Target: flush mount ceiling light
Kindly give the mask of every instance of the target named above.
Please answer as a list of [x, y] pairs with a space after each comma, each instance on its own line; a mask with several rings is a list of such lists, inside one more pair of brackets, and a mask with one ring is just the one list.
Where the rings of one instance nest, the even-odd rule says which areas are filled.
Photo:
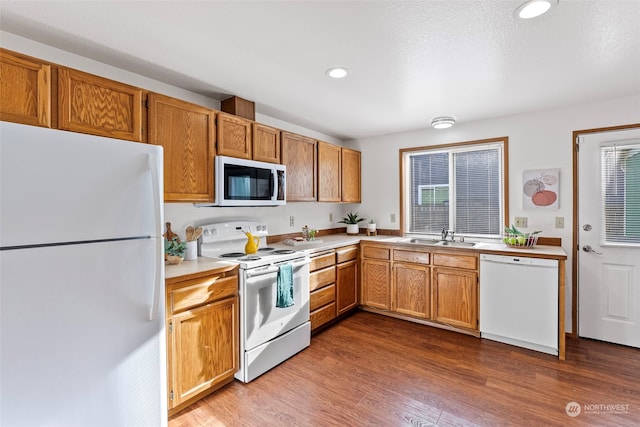
[[436, 129], [445, 129], [453, 126], [455, 122], [455, 118], [450, 116], [441, 116], [434, 118], [431, 122], [431, 126]]
[[550, 10], [553, 6], [557, 5], [559, 0], [529, 0], [518, 7], [514, 13], [515, 17], [521, 19], [528, 19], [537, 17], [545, 13]]
[[334, 67], [327, 70], [326, 73], [329, 77], [336, 79], [340, 79], [345, 77], [349, 74], [349, 70], [347, 68], [341, 67]]

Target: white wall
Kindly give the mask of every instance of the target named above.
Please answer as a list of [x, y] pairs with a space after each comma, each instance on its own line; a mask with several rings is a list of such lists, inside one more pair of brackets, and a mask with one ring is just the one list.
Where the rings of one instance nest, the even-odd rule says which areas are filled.
[[[351, 206], [332, 203], [309, 203], [303, 202], [268, 208], [196, 208], [191, 204], [165, 203], [165, 220], [172, 223], [172, 229], [184, 238], [184, 231], [187, 225], [219, 221], [236, 218], [265, 220], [269, 226], [271, 234], [281, 234], [299, 232], [304, 225], [318, 229], [334, 228], [342, 225], [336, 223]], [[7, 49], [104, 77], [215, 109], [220, 109], [220, 101], [198, 94], [140, 75], [61, 50], [53, 47], [0, 30], [0, 46]], [[256, 112], [256, 121], [282, 129], [343, 146], [342, 141], [327, 135], [270, 117]], [[292, 228], [289, 224], [290, 215], [295, 217], [295, 224]], [[329, 221], [330, 212], [334, 217], [334, 222]]]
[[[629, 124], [640, 123], [640, 96], [631, 96], [547, 111], [458, 124], [448, 130], [436, 130], [429, 128], [414, 131], [368, 138], [353, 141], [354, 147], [362, 152], [362, 169], [363, 189], [361, 211], [374, 216], [379, 228], [399, 229], [399, 149], [475, 140], [505, 136], [509, 136], [509, 210], [511, 223], [516, 215], [528, 217], [528, 231], [542, 230], [544, 236], [561, 237], [563, 249], [569, 254], [566, 273], [567, 281], [567, 330], [571, 330], [571, 248], [572, 242], [573, 194], [572, 131]], [[560, 168], [559, 210], [540, 209], [524, 210], [522, 202], [522, 173], [526, 169]], [[564, 216], [566, 226], [562, 229], [555, 229], [555, 216]], [[390, 221], [390, 214], [395, 214], [398, 219], [394, 224]]]

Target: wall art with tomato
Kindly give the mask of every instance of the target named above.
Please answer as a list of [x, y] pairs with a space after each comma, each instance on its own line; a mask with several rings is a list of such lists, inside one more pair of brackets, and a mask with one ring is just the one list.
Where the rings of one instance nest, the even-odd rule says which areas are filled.
[[536, 208], [559, 209], [559, 169], [545, 169], [543, 170], [528, 170], [523, 172], [523, 209]]

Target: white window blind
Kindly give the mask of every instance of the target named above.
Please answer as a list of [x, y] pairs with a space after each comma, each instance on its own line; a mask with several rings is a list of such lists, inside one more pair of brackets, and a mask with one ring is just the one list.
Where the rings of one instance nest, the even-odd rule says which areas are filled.
[[640, 142], [621, 145], [604, 146], [600, 148], [601, 171], [601, 196], [603, 235], [605, 243], [618, 243], [640, 245]]
[[404, 190], [407, 209], [405, 231], [413, 233], [439, 233], [443, 228], [467, 235], [499, 236], [502, 228], [503, 208], [503, 174], [502, 143], [492, 143], [442, 149], [424, 150], [404, 153], [407, 177]]

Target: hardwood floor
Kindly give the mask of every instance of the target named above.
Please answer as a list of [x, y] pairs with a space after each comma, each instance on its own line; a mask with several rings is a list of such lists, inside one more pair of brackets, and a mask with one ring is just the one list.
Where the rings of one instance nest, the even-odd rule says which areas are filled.
[[[474, 426], [629, 426], [640, 425], [640, 350], [583, 339], [567, 339], [567, 361], [559, 361], [555, 357], [491, 341], [365, 312], [359, 312], [312, 338], [312, 346], [248, 384], [235, 381], [176, 415], [169, 422], [170, 427], [205, 426]], [[566, 406], [577, 401], [581, 413], [573, 418], [567, 415]]]

